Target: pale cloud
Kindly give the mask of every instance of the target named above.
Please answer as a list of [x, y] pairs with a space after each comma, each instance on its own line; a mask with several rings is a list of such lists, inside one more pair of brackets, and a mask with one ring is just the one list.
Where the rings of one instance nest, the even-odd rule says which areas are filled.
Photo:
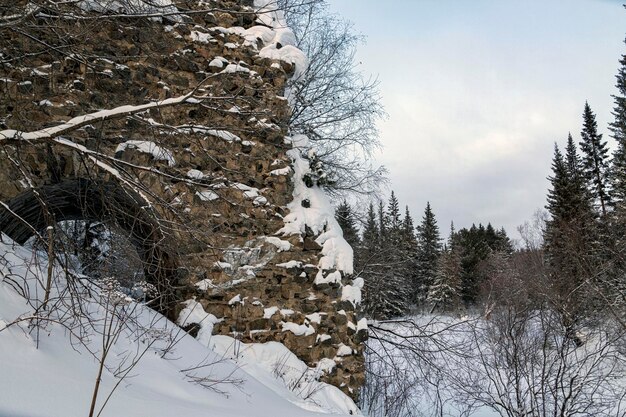
[[584, 101], [588, 100], [597, 113], [600, 129], [607, 134], [618, 58], [626, 51], [623, 44], [626, 14], [618, 3], [579, 1], [564, 2], [542, 1], [515, 2], [511, 1], [397, 1], [392, 9], [388, 3], [374, 0], [333, 0], [331, 5], [354, 22], [357, 29], [367, 36], [368, 42], [358, 54], [364, 70], [379, 76], [384, 104], [390, 117], [379, 126], [385, 151], [376, 158], [390, 169], [392, 187], [403, 204], [408, 204], [416, 217], [420, 218], [426, 201], [430, 201], [444, 230], [452, 218], [460, 226], [489, 222], [506, 227], [510, 234], [538, 208], [544, 206], [554, 142], [564, 143], [569, 131], [578, 138]]

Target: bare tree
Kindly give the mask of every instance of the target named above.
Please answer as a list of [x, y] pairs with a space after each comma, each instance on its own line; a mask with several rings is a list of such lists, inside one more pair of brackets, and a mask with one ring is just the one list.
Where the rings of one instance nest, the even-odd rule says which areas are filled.
[[306, 134], [317, 146], [317, 156], [331, 174], [332, 181], [328, 185], [331, 190], [371, 193], [378, 189], [386, 173], [385, 167], [375, 167], [370, 160], [373, 152], [380, 147], [376, 123], [385, 116], [379, 92], [377, 79], [365, 76], [356, 61], [356, 47], [363, 42], [363, 37], [357, 34], [350, 23], [331, 13], [325, 0], [277, 0], [279, 7], [284, 11], [289, 27], [294, 31], [298, 47], [308, 56], [309, 65], [305, 72], [292, 79], [288, 87], [288, 96], [293, 109], [290, 119], [290, 132]]

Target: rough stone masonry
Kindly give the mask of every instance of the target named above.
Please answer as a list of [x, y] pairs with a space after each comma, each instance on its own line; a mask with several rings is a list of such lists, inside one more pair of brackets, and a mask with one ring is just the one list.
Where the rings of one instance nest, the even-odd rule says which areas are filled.
[[[259, 15], [251, 2], [227, 0], [185, 2], [188, 13], [146, 17], [128, 10], [105, 10], [68, 4], [51, 9], [32, 10], [29, 1], [15, 0], [22, 18], [0, 29], [0, 199], [14, 208], [13, 213], [3, 212], [5, 232], [17, 217], [28, 218], [33, 202], [49, 208], [66, 204], [35, 225], [40, 228], [48, 222], [91, 215], [84, 207], [76, 211], [76, 202], [63, 197], [74, 184], [117, 184], [123, 190], [131, 190], [137, 206], [114, 216], [101, 214], [119, 192], [105, 187], [100, 195], [105, 204], [93, 204], [94, 196], [83, 198], [94, 216], [123, 223], [137, 237], [159, 246], [157, 268], [167, 269], [167, 283], [175, 303], [165, 312], [175, 320], [185, 300], [195, 298], [207, 312], [224, 319], [214, 326], [214, 333], [232, 335], [244, 342], [280, 341], [312, 367], [323, 359], [337, 363], [322, 379], [337, 386], [354, 397], [364, 380], [363, 347], [366, 330], [359, 322], [357, 302], [342, 296], [352, 279], [333, 265], [319, 265], [323, 256], [319, 236], [324, 230], [307, 227], [299, 234], [279, 235], [294, 192], [293, 145], [286, 137], [290, 110], [284, 87], [299, 65], [277, 51], [284, 47], [265, 15]], [[88, 114], [117, 108], [118, 114], [91, 119], [61, 134], [41, 135], [25, 141], [23, 132], [41, 132]], [[160, 105], [125, 113], [124, 109], [190, 94], [194, 96], [172, 105]], [[154, 229], [137, 226], [145, 212], [158, 220]], [[275, 54], [260, 54], [267, 47]]]

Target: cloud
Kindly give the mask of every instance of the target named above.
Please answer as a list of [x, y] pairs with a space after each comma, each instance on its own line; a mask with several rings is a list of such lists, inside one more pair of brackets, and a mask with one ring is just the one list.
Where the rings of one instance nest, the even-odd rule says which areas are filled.
[[379, 76], [384, 104], [390, 118], [379, 125], [384, 151], [378, 159], [391, 171], [391, 185], [403, 204], [408, 204], [419, 219], [427, 200], [431, 202], [441, 224], [447, 225], [453, 218], [459, 227], [479, 222], [505, 226], [510, 233], [533, 214], [536, 208], [544, 206], [554, 141], [564, 144], [569, 131], [577, 138], [581, 127], [584, 101], [588, 100], [596, 113], [601, 131], [607, 132], [618, 61], [623, 52], [623, 11], [621, 6], [607, 2], [587, 2], [576, 0], [567, 3], [535, 1], [523, 2], [425, 2], [400, 1], [391, 8], [386, 3], [368, 0], [336, 0], [346, 14], [369, 39], [358, 55], [364, 70]]

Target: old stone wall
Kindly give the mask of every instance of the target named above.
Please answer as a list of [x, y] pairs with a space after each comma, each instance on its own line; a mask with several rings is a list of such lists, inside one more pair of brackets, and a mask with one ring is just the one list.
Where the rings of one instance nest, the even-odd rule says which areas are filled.
[[[46, 11], [29, 16], [16, 27], [0, 30], [0, 200], [7, 202], [28, 190], [70, 178], [98, 178], [118, 182], [147, 197], [160, 220], [163, 248], [175, 259], [176, 271], [170, 283], [178, 301], [194, 298], [209, 312], [222, 319], [213, 332], [234, 336], [245, 342], [280, 341], [312, 367], [322, 359], [335, 360], [336, 366], [323, 378], [354, 396], [363, 379], [362, 341], [367, 336], [352, 302], [341, 294], [351, 279], [331, 264], [320, 272], [321, 242], [317, 237], [324, 231], [306, 227], [300, 234], [278, 235], [293, 197], [294, 183], [290, 142], [285, 139], [290, 108], [284, 96], [285, 83], [298, 67], [287, 59], [262, 58], [260, 51], [268, 46], [276, 50], [283, 47], [267, 25], [261, 23], [250, 4], [227, 0], [186, 3], [195, 12], [182, 17], [151, 18], [110, 15], [67, 6], [65, 19]], [[173, 106], [156, 106], [144, 112], [93, 121], [60, 137], [28, 141], [6, 132], [32, 132], [64, 123], [75, 117], [106, 109], [140, 105], [183, 95], [195, 90], [194, 98]], [[172, 312], [173, 319], [183, 307], [179, 305]], [[318, 279], [334, 275], [338, 280]], [[24, 0], [15, 7], [27, 7]]]

